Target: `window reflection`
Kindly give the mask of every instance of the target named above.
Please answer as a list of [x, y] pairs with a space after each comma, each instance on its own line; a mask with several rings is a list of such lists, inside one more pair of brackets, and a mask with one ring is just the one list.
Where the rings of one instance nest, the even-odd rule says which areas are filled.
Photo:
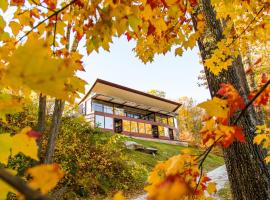
[[160, 136], [164, 136], [165, 134], [164, 127], [162, 126], [158, 126], [159, 137]]
[[113, 107], [105, 105], [104, 106], [104, 112], [106, 113], [113, 114]]
[[145, 124], [146, 134], [152, 134], [152, 126], [149, 124]]
[[113, 118], [109, 117], [105, 117], [105, 128], [108, 129], [113, 129]]
[[95, 118], [95, 126], [99, 128], [104, 128], [104, 116], [96, 115]]
[[123, 120], [123, 130], [129, 132], [130, 132], [131, 128], [130, 130], [130, 121], [127, 120]]
[[145, 134], [145, 124], [143, 123], [138, 123], [139, 129], [139, 133]]
[[103, 112], [103, 105], [99, 103], [93, 102], [93, 111], [102, 112]]
[[117, 115], [121, 116], [125, 116], [124, 109], [123, 108], [119, 108], [115, 107], [114, 110], [114, 114]]
[[138, 126], [137, 122], [133, 122], [132, 120], [131, 125], [131, 132], [136, 132], [137, 134], [138, 130]]
[[168, 123], [170, 126], [174, 126], [174, 121], [173, 117], [169, 117], [168, 119]]

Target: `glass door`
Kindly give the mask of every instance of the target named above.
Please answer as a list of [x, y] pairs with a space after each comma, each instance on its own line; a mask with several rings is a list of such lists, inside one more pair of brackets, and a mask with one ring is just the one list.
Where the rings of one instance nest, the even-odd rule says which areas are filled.
[[154, 138], [158, 138], [159, 136], [158, 130], [158, 126], [156, 125], [152, 125], [152, 135]]
[[174, 138], [173, 129], [169, 129], [169, 134], [170, 140], [174, 140]]
[[122, 119], [114, 119], [114, 132], [117, 133], [122, 133], [123, 130]]

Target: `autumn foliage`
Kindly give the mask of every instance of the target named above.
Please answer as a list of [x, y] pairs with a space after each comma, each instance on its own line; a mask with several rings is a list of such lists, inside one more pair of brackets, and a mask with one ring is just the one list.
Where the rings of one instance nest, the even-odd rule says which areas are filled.
[[[125, 36], [128, 41], [133, 40], [137, 43], [134, 48], [137, 57], [145, 63], [153, 61], [156, 54], [165, 54], [173, 49], [176, 56], [182, 56], [184, 51], [192, 48], [196, 45], [196, 41], [202, 38], [206, 41], [210, 41], [214, 38], [207, 37], [208, 31], [206, 17], [200, 8], [201, 0], [100, 0], [93, 1], [83, 0], [60, 1], [56, 0], [10, 0], [0, 2], [1, 13], [0, 20], [0, 115], [2, 122], [8, 124], [7, 115], [22, 111], [23, 105], [33, 92], [40, 93], [74, 103], [79, 94], [83, 93], [86, 82], [77, 77], [76, 72], [85, 70], [82, 64], [82, 56], [77, 49], [80, 42], [88, 54], [94, 51], [99, 52], [100, 48], [109, 51], [113, 37]], [[220, 84], [220, 90], [209, 100], [198, 105], [205, 110], [206, 114], [201, 133], [206, 150], [202, 155], [192, 155], [186, 151], [164, 162], [158, 164], [150, 175], [147, 188], [149, 199], [212, 199], [205, 195], [205, 190], [211, 196], [215, 191], [214, 185], [203, 173], [202, 168], [205, 158], [214, 146], [219, 145], [226, 149], [234, 142], [245, 142], [245, 134], [242, 127], [237, 125], [237, 121], [253, 102], [256, 107], [266, 105], [269, 99], [269, 81], [265, 73], [263, 75], [257, 90], [251, 92], [249, 100], [243, 99], [240, 93], [229, 83]], [[270, 5], [269, 0], [211, 0], [217, 14], [217, 18], [226, 23], [222, 34], [222, 38], [211, 51], [211, 56], [204, 60], [203, 64], [211, 75], [220, 77], [227, 70], [231, 67], [235, 59], [247, 54], [251, 46], [264, 45], [269, 45], [270, 33], [269, 17]], [[9, 178], [14, 179], [17, 172], [6, 168], [8, 161], [20, 152], [38, 162], [38, 147], [36, 141], [40, 135], [28, 126], [22, 129], [11, 134], [11, 132], [0, 134], [0, 154], [1, 170], [7, 173]], [[26, 170], [30, 178], [22, 184], [35, 194], [42, 195], [53, 189], [65, 174], [58, 164], [38, 165]], [[269, 130], [263, 126], [259, 126], [254, 142], [268, 149], [269, 145]], [[0, 197], [4, 199], [9, 191], [21, 197], [26, 194], [18, 187], [14, 188], [1, 179], [0, 184]], [[9, 21], [3, 15], [11, 12]], [[114, 198], [123, 199], [121, 192]], [[260, 62], [268, 62], [263, 56], [256, 66]], [[270, 160], [268, 155], [266, 162]], [[0, 178], [3, 179], [2, 172]]]

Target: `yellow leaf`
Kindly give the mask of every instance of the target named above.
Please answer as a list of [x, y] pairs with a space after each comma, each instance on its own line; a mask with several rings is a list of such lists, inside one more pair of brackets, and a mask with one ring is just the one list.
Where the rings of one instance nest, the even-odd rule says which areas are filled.
[[64, 176], [64, 172], [63, 172], [58, 164], [52, 164], [48, 165], [41, 165], [31, 168], [27, 170], [27, 174], [31, 175], [32, 176], [32, 180], [29, 181], [29, 186], [35, 189], [40, 189], [41, 193], [44, 194], [48, 193], [51, 190], [56, 186], [60, 179]]
[[[35, 91], [65, 100], [72, 102], [74, 102], [74, 100], [78, 95], [75, 87], [70, 87], [71, 83], [67, 84], [68, 81], [71, 77], [73, 80], [72, 84], [76, 82], [81, 82], [81, 79], [77, 78], [75, 74], [78, 66], [76, 58], [75, 59], [67, 57], [68, 58], [53, 58], [51, 54], [51, 50], [49, 45], [45, 44], [44, 41], [32, 38], [27, 41], [25, 45], [18, 47], [12, 55], [12, 56], [7, 59], [9, 63], [2, 79], [1, 83], [9, 86], [15, 89], [20, 89], [21, 87], [30, 88]], [[34, 34], [30, 35], [34, 37]]]
[[216, 188], [216, 184], [217, 183], [212, 182], [208, 183], [207, 188], [208, 189], [206, 189], [209, 194], [213, 194], [216, 193], [217, 189]]
[[10, 155], [10, 153], [12, 146], [12, 136], [11, 138], [10, 134], [0, 134], [0, 162], [6, 165], [8, 163], [8, 159]]
[[142, 17], [146, 20], [150, 20], [152, 17], [152, 9], [150, 5], [148, 3], [145, 7], [143, 12], [142, 13]]
[[22, 111], [22, 101], [14, 96], [7, 94], [0, 94], [0, 116], [4, 116], [6, 114], [11, 114], [16, 113]]
[[6, 23], [2, 16], [0, 16], [0, 29], [4, 29], [6, 25]]
[[270, 156], [268, 156], [264, 159], [267, 164], [270, 163]]
[[33, 159], [38, 160], [38, 147], [36, 143], [36, 139], [34, 137], [30, 137], [26, 134], [32, 129], [29, 127], [27, 127], [23, 129], [22, 128], [21, 132], [12, 137], [13, 143], [12, 150], [12, 154], [15, 155], [21, 152], [22, 153], [27, 156], [31, 157]]
[[209, 100], [198, 105], [198, 107], [204, 108], [208, 114], [210, 116], [214, 116], [223, 118], [227, 118], [229, 113], [229, 110], [227, 100], [220, 99], [220, 98], [215, 97], [211, 100]]
[[177, 3], [179, 1], [177, 0], [166, 0], [166, 4], [169, 6], [171, 6]]
[[182, 56], [183, 54], [183, 49], [180, 47], [179, 47], [175, 49], [175, 56], [178, 55], [178, 56]]
[[0, 8], [5, 12], [7, 10], [8, 6], [8, 1], [6, 0], [1, 0], [0, 3]]
[[[7, 199], [7, 195], [9, 192], [16, 193], [16, 190], [12, 187], [0, 179], [0, 200], [2, 200]], [[8, 172], [14, 175], [16, 174], [16, 171], [9, 169], [7, 169]]]
[[119, 192], [117, 192], [114, 196], [113, 200], [125, 200], [125, 199], [121, 191]]
[[[10, 155], [15, 155], [21, 152], [22, 153], [34, 159], [38, 160], [38, 149], [35, 138], [31, 137], [30, 137], [26, 134], [32, 129], [28, 127], [24, 128], [22, 131], [14, 136], [10, 136], [10, 134], [0, 134], [0, 160], [3, 164], [7, 164], [8, 163], [8, 159]], [[12, 154], [9, 153], [11, 152]]]
[[142, 24], [142, 20], [140, 19], [135, 15], [131, 15], [129, 16], [128, 17], [128, 22], [133, 30], [136, 32], [138, 31], [138, 27]]
[[16, 36], [19, 32], [21, 29], [21, 25], [18, 23], [14, 21], [11, 21], [9, 24], [10, 28], [11, 28], [14, 35]]
[[256, 135], [254, 138], [253, 142], [254, 144], [258, 144], [258, 145], [262, 143], [264, 141], [262, 140], [267, 140], [268, 139], [268, 135], [266, 134], [258, 134], [260, 135]]

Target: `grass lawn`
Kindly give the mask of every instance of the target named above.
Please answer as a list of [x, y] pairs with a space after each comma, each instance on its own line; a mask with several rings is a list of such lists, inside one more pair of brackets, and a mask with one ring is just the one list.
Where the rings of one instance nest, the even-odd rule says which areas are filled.
[[[176, 155], [183, 149], [188, 148], [193, 150], [195, 154], [200, 154], [201, 152], [200, 150], [190, 147], [185, 147], [177, 145], [161, 143], [159, 142], [149, 141], [131, 138], [124, 138], [124, 140], [129, 141], [134, 141], [138, 143], [143, 145], [145, 147], [150, 147], [158, 149], [158, 153], [155, 156], [141, 152], [133, 150], [129, 150], [129, 149], [126, 150], [129, 157], [133, 159], [135, 162], [140, 163], [145, 166], [148, 171], [149, 171], [155, 166], [158, 161], [162, 161], [167, 159], [171, 157], [172, 156]], [[214, 155], [215, 154], [209, 154], [204, 164], [204, 168], [207, 172], [215, 168], [224, 164], [224, 160], [222, 157]]]

